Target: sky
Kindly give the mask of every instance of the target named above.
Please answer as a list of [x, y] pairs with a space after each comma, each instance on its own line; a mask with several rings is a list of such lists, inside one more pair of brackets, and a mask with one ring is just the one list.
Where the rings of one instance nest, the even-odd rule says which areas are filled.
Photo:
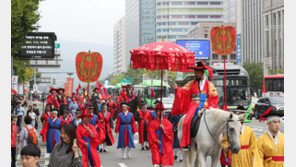
[[[75, 58], [77, 53], [81, 51], [96, 51], [102, 54], [103, 60], [103, 67], [101, 77], [103, 77], [113, 69], [113, 26], [120, 18], [124, 17], [125, 7], [124, 0], [47, 0], [43, 1], [40, 1], [39, 9], [41, 17], [39, 21], [39, 32], [56, 32], [57, 40], [60, 44], [61, 58], [63, 60], [59, 69], [45, 69], [39, 68], [38, 70], [42, 72], [48, 71], [52, 72], [56, 71], [69, 72], [75, 72]], [[42, 76], [48, 76], [55, 77], [61, 86], [65, 82], [66, 74], [52, 75], [46, 74], [42, 74]], [[78, 85], [76, 74], [74, 74], [74, 88]]]

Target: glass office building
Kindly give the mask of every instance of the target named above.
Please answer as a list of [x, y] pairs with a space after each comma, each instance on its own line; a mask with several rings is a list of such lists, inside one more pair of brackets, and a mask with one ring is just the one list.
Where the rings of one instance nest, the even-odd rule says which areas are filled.
[[150, 43], [155, 42], [155, 0], [141, 0], [139, 1], [140, 3], [140, 13], [140, 46]]

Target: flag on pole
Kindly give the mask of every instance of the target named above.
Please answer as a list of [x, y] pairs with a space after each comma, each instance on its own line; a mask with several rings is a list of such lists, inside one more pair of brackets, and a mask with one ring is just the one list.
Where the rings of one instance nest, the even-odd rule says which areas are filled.
[[102, 97], [104, 100], [108, 98], [108, 94], [105, 87], [103, 87], [103, 90], [101, 96], [102, 94]]
[[98, 91], [97, 89], [98, 92], [96, 93], [100, 93], [101, 91], [101, 89], [103, 85], [98, 82], [100, 81], [97, 81], [97, 87]]
[[76, 95], [78, 95], [79, 91], [79, 90], [81, 87], [81, 85], [79, 84], [77, 89], [76, 90]]
[[155, 97], [155, 93], [153, 87], [151, 87], [151, 97]]

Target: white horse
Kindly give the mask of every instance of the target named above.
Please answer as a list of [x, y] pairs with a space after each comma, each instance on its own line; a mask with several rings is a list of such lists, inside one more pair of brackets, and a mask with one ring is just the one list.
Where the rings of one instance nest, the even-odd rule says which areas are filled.
[[[230, 144], [232, 153], [238, 153], [240, 149], [240, 138], [241, 124], [240, 122], [241, 116], [238, 116], [230, 112], [228, 112], [218, 109], [203, 109], [199, 111], [199, 114], [203, 113], [201, 118], [198, 132], [196, 136], [191, 139], [191, 148], [187, 151], [182, 151], [183, 155], [183, 160], [182, 167], [189, 167], [193, 165], [195, 167], [206, 167], [206, 160], [207, 156], [211, 156], [211, 167], [217, 167], [220, 157], [221, 146], [222, 136], [223, 138], [222, 131], [225, 134]], [[181, 143], [183, 122], [185, 117], [185, 114], [180, 120], [178, 127], [178, 138]]]

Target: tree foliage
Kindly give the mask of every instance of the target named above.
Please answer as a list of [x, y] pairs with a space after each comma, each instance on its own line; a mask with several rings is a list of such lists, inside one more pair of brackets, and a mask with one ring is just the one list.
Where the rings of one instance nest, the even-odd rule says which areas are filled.
[[284, 69], [282, 68], [278, 69], [277, 71], [277, 69], [273, 69], [269, 70], [269, 75], [283, 74], [284, 74]]
[[26, 74], [26, 66], [29, 66], [29, 61], [27, 60], [22, 60], [15, 57], [15, 55], [17, 55], [21, 49], [21, 45], [25, 42], [25, 37], [27, 33], [37, 29], [36, 24], [40, 17], [40, 16], [37, 10], [38, 10], [39, 6], [39, 0], [11, 0], [11, 53], [13, 60], [13, 65], [14, 75], [18, 75], [19, 77], [19, 82], [24, 82], [29, 80], [28, 75], [30, 78], [30, 74]]
[[260, 89], [262, 89], [263, 81], [263, 75], [264, 77], [263, 70], [263, 63], [251, 63], [247, 62], [243, 64], [243, 66], [246, 70], [248, 73], [250, 78], [250, 82], [251, 88], [255, 90]]

